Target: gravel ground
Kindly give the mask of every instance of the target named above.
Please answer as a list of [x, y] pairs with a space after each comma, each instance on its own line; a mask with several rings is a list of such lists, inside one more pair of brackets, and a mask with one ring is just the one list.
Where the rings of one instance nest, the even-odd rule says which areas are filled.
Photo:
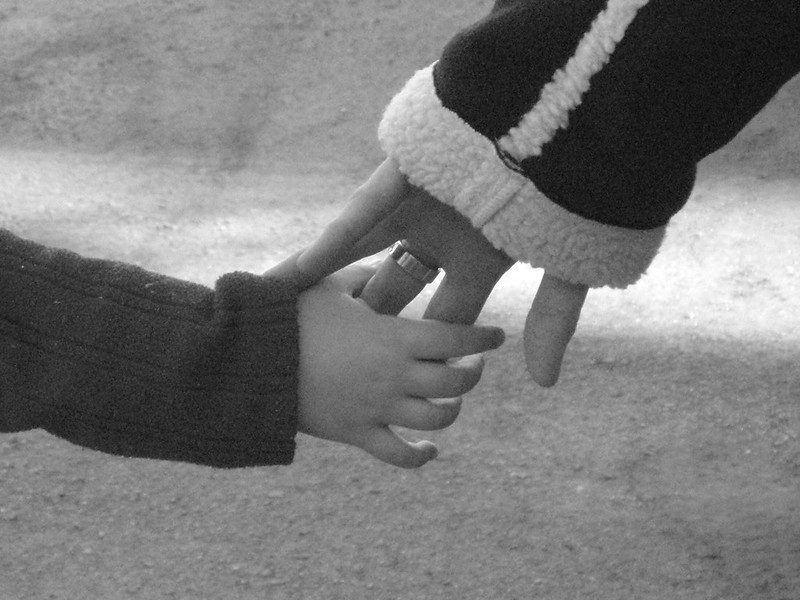
[[[794, 80], [729, 147], [705, 161], [694, 197], [672, 224], [663, 250], [642, 282], [627, 291], [593, 291], [557, 387], [544, 391], [527, 379], [520, 349], [522, 323], [540, 273], [519, 266], [502, 279], [481, 319], [507, 328], [508, 344], [489, 356], [484, 379], [468, 397], [460, 418], [450, 429], [432, 436], [442, 448], [440, 459], [418, 471], [395, 470], [354, 449], [302, 437], [293, 466], [222, 471], [190, 465], [111, 457], [78, 448], [39, 431], [0, 436], [0, 599], [199, 599], [352, 600], [429, 599], [794, 600], [800, 596], [800, 209], [800, 81]], [[0, 223], [21, 235], [91, 255], [114, 258], [207, 284], [229, 269], [262, 270], [311, 240], [381, 157], [373, 134], [384, 104], [414, 69], [429, 63], [450, 34], [487, 11], [489, 1], [401, 2], [394, 0], [94, 0], [3, 0], [0, 4], [0, 168]]]

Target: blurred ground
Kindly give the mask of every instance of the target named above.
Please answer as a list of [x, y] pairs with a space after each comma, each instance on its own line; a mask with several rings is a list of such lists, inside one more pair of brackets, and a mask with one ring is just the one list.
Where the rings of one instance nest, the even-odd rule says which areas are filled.
[[[543, 391], [527, 380], [520, 352], [520, 331], [539, 273], [516, 266], [499, 285], [481, 319], [505, 326], [510, 341], [489, 359], [485, 376], [451, 429], [434, 436], [443, 451], [438, 461], [414, 473], [390, 468], [353, 449], [302, 438], [292, 467], [228, 471], [102, 456], [38, 432], [0, 436], [0, 599], [457, 599], [797, 599], [800, 592], [800, 81], [794, 80], [729, 147], [705, 161], [696, 193], [672, 225], [664, 248], [643, 281], [625, 292], [593, 291], [557, 388]], [[395, 0], [24, 0], [0, 0], [0, 223], [19, 234], [90, 255], [122, 259], [158, 271], [211, 284], [220, 273], [235, 269], [261, 271], [311, 240], [381, 157], [373, 133], [384, 104], [414, 69], [430, 63], [450, 34], [486, 12], [489, 0], [421, 3]]]

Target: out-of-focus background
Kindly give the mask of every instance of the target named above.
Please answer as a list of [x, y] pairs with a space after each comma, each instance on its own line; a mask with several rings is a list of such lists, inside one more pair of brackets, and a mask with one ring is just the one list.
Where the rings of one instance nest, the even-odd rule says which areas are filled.
[[[627, 291], [593, 291], [556, 388], [544, 391], [527, 379], [520, 350], [521, 327], [540, 272], [516, 266], [497, 287], [480, 320], [505, 326], [509, 341], [489, 357], [484, 379], [467, 398], [461, 417], [450, 429], [432, 436], [442, 448], [440, 459], [416, 472], [391, 468], [354, 449], [302, 437], [292, 467], [223, 471], [188, 465], [110, 457], [75, 447], [39, 431], [0, 436], [0, 598], [5, 599], [459, 599], [795, 599], [800, 597], [800, 104], [800, 80], [794, 80], [730, 146], [704, 162], [695, 195], [671, 226], [663, 250], [641, 282]], [[0, 225], [34, 240], [208, 284], [234, 268], [260, 272], [310, 241], [382, 158], [374, 133], [384, 105], [414, 70], [432, 62], [451, 34], [488, 12], [490, 1], [404, 2], [396, 0], [0, 0]]]

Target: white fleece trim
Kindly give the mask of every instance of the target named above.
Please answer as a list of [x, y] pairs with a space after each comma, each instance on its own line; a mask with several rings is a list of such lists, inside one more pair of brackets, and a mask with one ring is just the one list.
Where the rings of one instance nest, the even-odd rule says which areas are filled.
[[441, 201], [456, 208], [497, 247], [516, 260], [530, 263], [566, 280], [591, 286], [625, 287], [635, 282], [650, 264], [663, 239], [665, 228], [634, 230], [610, 226], [586, 219], [562, 208], [545, 197], [527, 177], [506, 167], [490, 141], [473, 129], [456, 114], [442, 105], [435, 92], [432, 66], [416, 73], [388, 106], [379, 128], [379, 137], [384, 151], [398, 162], [401, 170], [413, 184], [423, 188]]
[[628, 26], [648, 0], [609, 0], [605, 9], [598, 14], [591, 27], [578, 44], [575, 53], [542, 89], [539, 99], [532, 109], [522, 117], [519, 124], [498, 141], [501, 148], [518, 161], [528, 157], [541, 155], [543, 146], [553, 138], [558, 130], [568, 127], [569, 113], [581, 103], [583, 95], [589, 90], [591, 77], [601, 70], [609, 60], [616, 46], [622, 39]]

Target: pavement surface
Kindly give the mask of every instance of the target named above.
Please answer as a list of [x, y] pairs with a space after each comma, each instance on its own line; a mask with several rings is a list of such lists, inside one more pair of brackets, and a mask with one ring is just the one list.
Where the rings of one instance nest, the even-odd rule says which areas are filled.
[[[480, 321], [505, 326], [509, 342], [489, 357], [485, 373], [454, 426], [432, 437], [442, 449], [440, 459], [415, 472], [391, 468], [354, 449], [300, 436], [296, 462], [290, 467], [224, 471], [189, 465], [111, 457], [78, 448], [40, 431], [0, 436], [0, 600], [179, 599], [361, 600], [426, 599], [796, 600], [800, 594], [800, 81], [795, 80], [725, 149], [704, 161], [695, 194], [671, 225], [663, 250], [641, 282], [626, 291], [592, 291], [557, 387], [543, 391], [527, 378], [521, 353], [521, 329], [540, 272], [515, 266], [496, 288]], [[423, 3], [392, 0], [1, 0], [0, 16], [0, 223], [20, 235], [94, 256], [116, 259], [210, 285], [223, 272], [239, 269], [259, 272], [308, 243], [343, 206], [350, 192], [382, 159], [374, 134], [383, 106], [414, 70], [432, 62], [449, 35], [488, 11], [488, 0]], [[418, 314], [424, 298], [407, 313]]]

